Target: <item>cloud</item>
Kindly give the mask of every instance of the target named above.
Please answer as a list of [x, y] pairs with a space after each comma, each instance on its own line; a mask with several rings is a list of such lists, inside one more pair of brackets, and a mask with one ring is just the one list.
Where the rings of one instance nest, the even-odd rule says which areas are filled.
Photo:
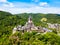
[[6, 7], [14, 7], [14, 4], [9, 2], [10, 3], [4, 3], [3, 6]]
[[0, 0], [0, 7], [4, 6], [5, 7], [14, 7], [13, 3], [10, 2], [6, 0]]
[[12, 4], [16, 7], [23, 8], [27, 8], [37, 6], [33, 3], [25, 3], [19, 2], [15, 2]]
[[48, 3], [46, 2], [40, 2], [39, 5], [42, 6], [48, 6]]
[[13, 3], [9, 3], [10, 8], [11, 7], [14, 7], [14, 4]]
[[0, 10], [7, 11], [13, 14], [22, 13], [46, 13], [44, 14], [48, 13], [59, 14], [60, 14], [60, 8], [50, 7], [44, 7], [46, 8], [37, 6], [36, 7], [24, 8], [3, 8], [5, 7], [1, 8], [0, 9]]
[[1, 5], [5, 7], [14, 7], [13, 3], [12, 3], [7, 0], [0, 0], [0, 8], [1, 6]]
[[[12, 2], [4, 3], [3, 6], [0, 6], [0, 10], [6, 11], [12, 13], [12, 14], [17, 14], [17, 13], [55, 13], [55, 14], [60, 14], [60, 8], [59, 7], [49, 7], [49, 6], [47, 6], [48, 4], [47, 2], [40, 2], [39, 5], [33, 4], [33, 3], [30, 4], [29, 3], [23, 3], [22, 2], [20, 3], [20, 2], [14, 2], [13, 4]], [[46, 7], [45, 7], [46, 6]]]
[[39, 0], [33, 0], [31, 1], [38, 2], [39, 2]]
[[0, 2], [7, 2], [7, 0], [0, 0]]

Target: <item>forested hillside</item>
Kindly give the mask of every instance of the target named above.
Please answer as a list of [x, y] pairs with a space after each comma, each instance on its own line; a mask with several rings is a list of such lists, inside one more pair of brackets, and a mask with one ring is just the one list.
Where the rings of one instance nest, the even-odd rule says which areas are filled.
[[[22, 25], [23, 26], [27, 22], [29, 15], [31, 15], [33, 22], [36, 26], [42, 26], [42, 25], [45, 25], [43, 24], [44, 22], [42, 23], [41, 21], [42, 18], [46, 18], [48, 20], [45, 23], [60, 23], [60, 14], [41, 14], [41, 13], [33, 14], [33, 13], [12, 14], [8, 12], [5, 12], [5, 11], [0, 11], [0, 45], [9, 45], [10, 44], [11, 45], [15, 44], [14, 40], [15, 41], [15, 39], [12, 39], [14, 37], [12, 36], [12, 29], [16, 26], [18, 25]], [[60, 42], [59, 39], [60, 39], [60, 36], [59, 37], [57, 35], [53, 33], [53, 37], [52, 37], [52, 34], [49, 35], [49, 34], [48, 35], [47, 34], [42, 36], [41, 35], [39, 35], [40, 37], [36, 36], [35, 33], [31, 35], [30, 33], [28, 33], [26, 35], [21, 36], [22, 34], [20, 34], [18, 33], [18, 41], [16, 42], [16, 45], [19, 45], [17, 43], [19, 43], [20, 44], [19, 42], [20, 42], [19, 40], [23, 41], [22, 43], [23, 43], [23, 44], [20, 45], [24, 45], [24, 43], [27, 43], [25, 45], [28, 45], [33, 42], [33, 44], [32, 45], [37, 45], [37, 44], [45, 45], [45, 44], [47, 45], [51, 43], [51, 45], [59, 45]], [[58, 37], [58, 38], [56, 38], [56, 40], [55, 40], [55, 37]], [[20, 36], [24, 38], [20, 38]], [[34, 39], [39, 38], [37, 40]], [[17, 36], [17, 35], [14, 35], [14, 36]], [[29, 36], [31, 36], [31, 38]], [[29, 40], [29, 42], [27, 42]], [[32, 40], [34, 40], [34, 42]], [[55, 43], [55, 41], [57, 42]], [[28, 36], [28, 35], [30, 35]], [[45, 36], [47, 36], [45, 37]], [[33, 37], [35, 37], [33, 38]], [[24, 41], [26, 41], [24, 42]], [[41, 42], [39, 43], [39, 42]], [[25, 36], [26, 36], [26, 37]], [[49, 37], [50, 36], [50, 37]], [[10, 37], [11, 37], [11, 38]], [[11, 40], [10, 39], [11, 39]], [[49, 42], [48, 42], [49, 41]], [[11, 42], [11, 43], [10, 43]], [[35, 44], [36, 43], [36, 44]]]
[[28, 13], [25, 13], [21, 14], [15, 14], [24, 18], [27, 18], [28, 20], [28, 16], [31, 15], [34, 23], [36, 24], [34, 25], [39, 25], [41, 22], [42, 17], [43, 18], [47, 18], [47, 23], [60, 23], [60, 15], [58, 14], [43, 14], [39, 13], [35, 14], [33, 13], [26, 14]]

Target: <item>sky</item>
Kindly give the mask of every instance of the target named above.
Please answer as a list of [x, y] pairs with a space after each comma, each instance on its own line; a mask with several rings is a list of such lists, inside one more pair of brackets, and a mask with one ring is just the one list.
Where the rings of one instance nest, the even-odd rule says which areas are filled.
[[42, 13], [47, 14], [47, 13], [60, 14], [60, 0], [0, 0], [0, 11], [5, 11], [9, 12], [13, 14], [24, 13]]

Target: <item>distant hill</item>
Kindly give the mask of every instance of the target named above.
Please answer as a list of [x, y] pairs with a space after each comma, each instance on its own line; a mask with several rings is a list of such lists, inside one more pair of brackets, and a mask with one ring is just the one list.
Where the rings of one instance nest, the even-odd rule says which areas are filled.
[[38, 13], [36, 14], [32, 13], [26, 14], [28, 13], [25, 13], [21, 14], [17, 14], [15, 15], [19, 16], [26, 18], [24, 17], [28, 18], [29, 15], [31, 15], [35, 24], [36, 21], [36, 23], [40, 23], [40, 20], [43, 18], [47, 18], [47, 20], [48, 18], [47, 23], [60, 23], [60, 14], [44, 14]]
[[[3, 24], [3, 25], [7, 25], [7, 26], [15, 26], [15, 25], [19, 25], [19, 24], [24, 25], [28, 19], [28, 18], [30, 14], [32, 16], [32, 19], [35, 25], [40, 25], [41, 24], [41, 20], [42, 18], [47, 18], [47, 23], [60, 23], [60, 14], [41, 14], [41, 13], [36, 13], [35, 15], [34, 13], [22, 13], [22, 14], [12, 14], [8, 12], [5, 12], [5, 11], [0, 11], [0, 23], [1, 25]], [[2, 24], [1, 24], [2, 23]]]
[[0, 11], [0, 15], [13, 15], [11, 13], [3, 11]]

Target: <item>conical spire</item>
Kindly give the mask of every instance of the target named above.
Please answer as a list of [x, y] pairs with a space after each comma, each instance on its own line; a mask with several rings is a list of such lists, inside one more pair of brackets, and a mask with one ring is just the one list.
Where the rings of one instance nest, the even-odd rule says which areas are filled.
[[31, 16], [29, 16], [28, 21], [30, 23], [32, 23], [32, 20]]
[[30, 15], [28, 20], [32, 20], [31, 16]]

